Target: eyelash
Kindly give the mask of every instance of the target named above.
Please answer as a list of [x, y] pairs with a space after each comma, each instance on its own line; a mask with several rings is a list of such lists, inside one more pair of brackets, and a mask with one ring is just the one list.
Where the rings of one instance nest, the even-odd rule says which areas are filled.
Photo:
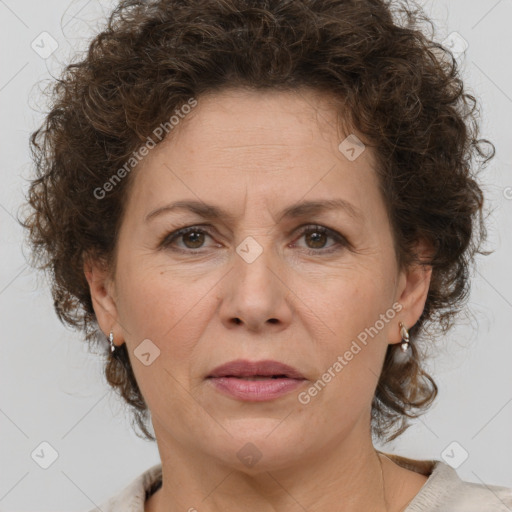
[[[310, 255], [329, 254], [338, 250], [342, 247], [348, 246], [349, 244], [345, 237], [333, 230], [319, 225], [307, 225], [301, 228], [298, 239], [307, 234], [314, 233], [323, 233], [337, 242], [329, 249], [304, 249], [306, 253]], [[211, 237], [212, 236], [209, 230], [204, 227], [196, 226], [190, 226], [175, 231], [165, 236], [159, 246], [163, 248], [168, 248], [177, 239], [191, 232], [206, 234]], [[174, 247], [171, 250], [184, 253], [200, 253], [201, 249], [182, 249]]]

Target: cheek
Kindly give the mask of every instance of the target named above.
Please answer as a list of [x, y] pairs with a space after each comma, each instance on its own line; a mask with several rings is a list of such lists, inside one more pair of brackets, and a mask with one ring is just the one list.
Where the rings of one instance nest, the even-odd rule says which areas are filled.
[[322, 381], [329, 381], [330, 395], [332, 400], [342, 400], [344, 405], [358, 408], [361, 399], [369, 403], [376, 385], [382, 362], [386, 350], [389, 330], [396, 324], [396, 312], [392, 305], [393, 298], [391, 285], [385, 281], [375, 279], [375, 274], [358, 271], [351, 269], [346, 274], [330, 281], [328, 286], [315, 303], [315, 308], [321, 321], [316, 320], [316, 331], [324, 330], [329, 334], [316, 338], [322, 357], [322, 366], [326, 372], [320, 377]]
[[[358, 268], [347, 268], [330, 279], [327, 285], [318, 296], [315, 302], [315, 308], [319, 313], [319, 317], [323, 319], [333, 335], [339, 340], [340, 347], [350, 345], [350, 341], [374, 326], [381, 316], [394, 314], [393, 306], [393, 288], [392, 283], [385, 279], [375, 270], [371, 270]], [[389, 321], [383, 327], [380, 321], [378, 325], [379, 336], [381, 331], [385, 332], [389, 326]], [[375, 269], [377, 268], [379, 262], [375, 262]]]
[[179, 359], [190, 351], [194, 334], [201, 327], [199, 322], [201, 318], [207, 318], [204, 310], [209, 301], [204, 292], [210, 288], [198, 282], [181, 280], [176, 273], [163, 271], [157, 268], [147, 268], [134, 266], [128, 266], [120, 280], [118, 310], [123, 326], [127, 332], [126, 339], [134, 346], [144, 339], [149, 338], [158, 346], [162, 353], [172, 352], [173, 360]]
[[[126, 335], [125, 340], [129, 349], [134, 374], [143, 396], [153, 414], [159, 413], [163, 418], [184, 415], [184, 411], [193, 411], [195, 415], [200, 413], [191, 402], [188, 390], [192, 384], [190, 371], [194, 368], [196, 343], [204, 327], [204, 322], [209, 318], [205, 308], [212, 306], [212, 299], [205, 296], [205, 291], [210, 288], [194, 282], [183, 282], [174, 273], [134, 266], [125, 268], [125, 272], [120, 280], [119, 295], [121, 300], [118, 310]], [[145, 338], [151, 340], [158, 348], [159, 354], [150, 365], [143, 364], [134, 353]]]
[[323, 369], [323, 373], [319, 374], [316, 381], [312, 382], [306, 392], [310, 397], [310, 404], [306, 406], [316, 410], [310, 417], [318, 428], [350, 429], [358, 421], [370, 413], [372, 402], [380, 373], [382, 361], [386, 348], [386, 343], [379, 343], [377, 337], [372, 339], [368, 336], [366, 344], [357, 339], [360, 330], [358, 325], [361, 320], [360, 314], [357, 322], [343, 324], [339, 323], [336, 337], [331, 337], [328, 346], [322, 346], [322, 364], [318, 367]]

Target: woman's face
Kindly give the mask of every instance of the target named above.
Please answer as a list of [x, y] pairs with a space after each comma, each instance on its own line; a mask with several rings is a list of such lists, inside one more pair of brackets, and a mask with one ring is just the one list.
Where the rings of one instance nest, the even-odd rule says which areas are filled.
[[[136, 170], [118, 240], [117, 270], [112, 282], [94, 266], [91, 290], [100, 327], [107, 333], [113, 328], [117, 345], [126, 342], [137, 381], [150, 410], [157, 439], [170, 449], [179, 448], [249, 472], [285, 466], [308, 457], [320, 457], [348, 441], [353, 447], [370, 439], [370, 408], [388, 343], [399, 343], [399, 320], [410, 328], [420, 316], [428, 289], [429, 273], [398, 271], [390, 226], [378, 185], [372, 149], [360, 147], [338, 135], [336, 114], [326, 98], [311, 91], [289, 92], [253, 92], [229, 90], [198, 98], [198, 105], [171, 132], [172, 137], [152, 149]], [[235, 360], [281, 362], [298, 370], [304, 380], [268, 379], [260, 381], [208, 378], [216, 367]], [[287, 392], [260, 395], [261, 387], [284, 386]], [[152, 213], [175, 202], [196, 204], [195, 210], [184, 205]], [[246, 394], [227, 392], [222, 383], [233, 389], [245, 386]], [[172, 235], [184, 227], [194, 227], [188, 234]]]

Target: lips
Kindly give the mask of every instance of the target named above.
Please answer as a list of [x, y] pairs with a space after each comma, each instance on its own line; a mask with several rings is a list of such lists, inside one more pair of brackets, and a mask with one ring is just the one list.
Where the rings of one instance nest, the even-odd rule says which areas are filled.
[[304, 380], [305, 378], [298, 370], [288, 365], [272, 360], [265, 360], [253, 362], [246, 360], [234, 360], [216, 368], [209, 374], [207, 378], [233, 377], [249, 380], [262, 380], [271, 378], [275, 379], [280, 378], [287, 378], [291, 379]]
[[215, 368], [206, 379], [216, 391], [232, 399], [248, 402], [267, 402], [288, 396], [305, 384], [306, 378], [296, 369], [279, 361], [267, 360], [253, 362], [245, 360], [235, 360]]

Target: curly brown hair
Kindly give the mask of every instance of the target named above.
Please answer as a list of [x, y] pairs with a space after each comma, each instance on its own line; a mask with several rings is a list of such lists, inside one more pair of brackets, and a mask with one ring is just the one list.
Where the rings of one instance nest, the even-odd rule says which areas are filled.
[[[432, 276], [424, 311], [410, 331], [412, 356], [404, 362], [398, 359], [395, 344], [389, 345], [372, 406], [372, 434], [380, 440], [392, 441], [410, 426], [408, 420], [425, 412], [439, 392], [436, 383], [422, 366], [432, 343], [417, 344], [425, 339], [434, 341], [434, 332], [446, 333], [468, 300], [469, 272], [476, 253], [485, 254], [481, 244], [486, 238], [482, 191], [475, 176], [494, 155], [494, 145], [479, 136], [477, 100], [464, 88], [456, 58], [446, 48], [434, 41], [432, 23], [420, 8], [412, 3], [367, 0], [124, 0], [114, 9], [104, 30], [93, 38], [83, 60], [68, 65], [49, 91], [53, 103], [42, 125], [31, 135], [30, 144], [36, 172], [26, 196], [30, 211], [20, 223], [28, 230], [32, 253], [32, 265], [50, 274], [55, 311], [62, 322], [81, 330], [90, 346], [96, 343], [104, 352], [108, 345], [97, 324], [84, 269], [85, 257], [93, 256], [115, 269], [115, 248], [133, 172], [114, 187], [103, 201], [92, 192], [106, 183], [157, 127], [188, 99], [229, 87], [288, 90], [304, 87], [323, 92], [339, 100], [346, 126], [358, 131], [375, 151], [381, 188], [392, 227], [398, 263], [402, 269], [414, 263], [432, 266]], [[132, 408], [133, 417], [147, 439], [156, 440], [147, 428], [148, 409], [135, 378], [124, 343], [113, 357], [106, 357], [105, 374], [108, 382]], [[436, 249], [431, 258], [420, 260], [413, 247], [422, 238]]]

